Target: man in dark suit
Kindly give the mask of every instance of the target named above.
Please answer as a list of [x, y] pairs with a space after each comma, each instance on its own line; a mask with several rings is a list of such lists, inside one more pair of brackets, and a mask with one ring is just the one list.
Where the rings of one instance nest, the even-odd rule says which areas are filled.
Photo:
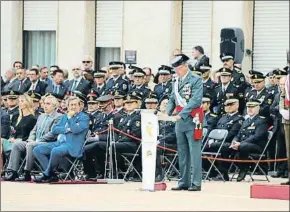
[[60, 69], [56, 69], [58, 70], [53, 71], [52, 75], [53, 77], [53, 82], [52, 84], [47, 86], [46, 89], [46, 93], [53, 93], [57, 94], [61, 96], [65, 96], [66, 92], [67, 92], [67, 88], [63, 85], [63, 71]]
[[25, 74], [25, 70], [23, 69], [17, 69], [16, 71], [17, 79], [12, 89], [13, 90], [18, 91], [22, 93], [24, 93], [28, 91], [31, 85], [30, 79], [26, 78]]
[[86, 97], [91, 87], [90, 82], [82, 77], [81, 75], [82, 71], [80, 67], [78, 66], [77, 66], [73, 68], [72, 71], [74, 78], [68, 82], [68, 87], [67, 91], [70, 92], [72, 92], [77, 90], [84, 94]]
[[8, 91], [12, 90], [12, 89], [15, 84], [17, 80], [16, 75], [16, 70], [14, 69], [8, 69], [5, 73], [6, 83], [5, 81], [5, 86], [3, 87], [3, 91]]
[[45, 95], [45, 92], [47, 85], [46, 83], [39, 80], [39, 73], [38, 69], [33, 68], [31, 69], [30, 70], [30, 77], [31, 85], [29, 89], [29, 91], [33, 91], [34, 93], [38, 93], [42, 96]]
[[205, 54], [204, 56], [204, 51], [203, 47], [199, 46], [194, 46], [196, 47], [193, 47], [192, 55], [193, 57], [196, 61], [196, 62], [193, 67], [195, 67], [195, 69], [198, 69], [201, 65], [202, 64], [209, 64], [209, 59]]
[[45, 84], [50, 85], [52, 84], [52, 80], [49, 76], [49, 71], [47, 67], [44, 67], [40, 68], [39, 74], [40, 74], [39, 80], [42, 82], [47, 83]]
[[52, 143], [44, 144], [37, 147], [33, 150], [35, 156], [40, 163], [42, 167], [45, 171], [43, 172], [43, 176], [35, 179], [35, 182], [47, 182], [56, 181], [57, 179], [54, 172], [58, 165], [61, 158], [65, 156], [70, 156], [76, 158], [80, 158], [83, 154], [83, 147], [89, 127], [89, 117], [85, 113], [81, 112], [80, 99], [72, 96], [68, 98], [68, 113], [62, 116], [55, 126], [52, 127], [52, 133], [59, 135], [57, 141]]

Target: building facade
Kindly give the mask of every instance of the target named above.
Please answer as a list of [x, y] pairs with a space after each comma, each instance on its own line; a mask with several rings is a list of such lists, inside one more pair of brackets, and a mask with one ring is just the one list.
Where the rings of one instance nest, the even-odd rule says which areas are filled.
[[112, 60], [119, 60], [124, 61], [124, 50], [137, 50], [137, 65], [141, 67], [148, 66], [155, 72], [161, 64], [170, 64], [174, 49], [180, 49], [190, 57], [193, 46], [200, 45], [204, 47], [206, 55], [210, 57], [214, 71], [222, 65], [219, 58], [220, 50], [220, 29], [228, 27], [238, 27], [243, 29], [245, 40], [245, 49], [250, 50], [251, 54], [245, 54], [242, 65], [245, 72], [252, 68], [265, 73], [275, 68], [283, 68], [286, 64], [286, 52], [289, 47], [289, 1], [141, 1], [9, 1], [1, 1], [1, 73], [11, 66], [14, 60], [22, 60], [26, 68], [36, 64], [49, 65], [57, 64], [63, 68], [70, 68], [81, 61], [83, 55], [91, 55], [94, 59], [96, 67], [102, 67]]

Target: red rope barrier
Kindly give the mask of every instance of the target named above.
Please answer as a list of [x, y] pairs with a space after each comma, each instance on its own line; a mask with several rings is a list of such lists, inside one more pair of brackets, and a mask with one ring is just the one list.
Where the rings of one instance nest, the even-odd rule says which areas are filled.
[[[221, 158], [217, 158], [206, 156], [202, 156], [202, 158], [207, 159], [220, 161], [235, 162], [247, 163], [252, 162], [250, 163], [257, 162], [262, 163], [275, 162], [279, 162], [286, 161], [289, 159], [285, 158], [279, 159], [261, 160], [247, 160], [231, 159]], [[137, 141], [141, 142], [143, 140], [139, 138], [124, 132], [114, 127], [112, 127], [112, 130], [120, 133]], [[176, 153], [179, 151], [169, 148], [165, 147], [158, 145], [157, 144], [157, 148], [159, 148], [172, 152]]]

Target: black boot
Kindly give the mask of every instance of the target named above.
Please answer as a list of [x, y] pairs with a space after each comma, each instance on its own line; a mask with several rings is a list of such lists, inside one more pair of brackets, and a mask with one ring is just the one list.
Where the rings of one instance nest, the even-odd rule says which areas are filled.
[[29, 182], [31, 181], [31, 175], [30, 171], [25, 170], [24, 175], [24, 176], [19, 177], [18, 181]]
[[5, 182], [6, 181], [16, 181], [14, 180], [18, 178], [18, 173], [15, 171], [9, 171], [5, 177], [3, 178]]
[[245, 178], [247, 174], [247, 169], [242, 169], [242, 171], [241, 169], [237, 178], [237, 182], [239, 182], [245, 179]]

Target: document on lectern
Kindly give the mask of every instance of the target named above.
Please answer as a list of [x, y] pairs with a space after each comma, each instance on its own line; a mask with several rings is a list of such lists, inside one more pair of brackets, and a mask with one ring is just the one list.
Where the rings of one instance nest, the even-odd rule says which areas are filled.
[[150, 110], [141, 110], [141, 119], [142, 141], [142, 190], [153, 191], [154, 191], [155, 180], [156, 158], [157, 138], [159, 129], [158, 124], [158, 119], [157, 115], [154, 114], [154, 111]]

